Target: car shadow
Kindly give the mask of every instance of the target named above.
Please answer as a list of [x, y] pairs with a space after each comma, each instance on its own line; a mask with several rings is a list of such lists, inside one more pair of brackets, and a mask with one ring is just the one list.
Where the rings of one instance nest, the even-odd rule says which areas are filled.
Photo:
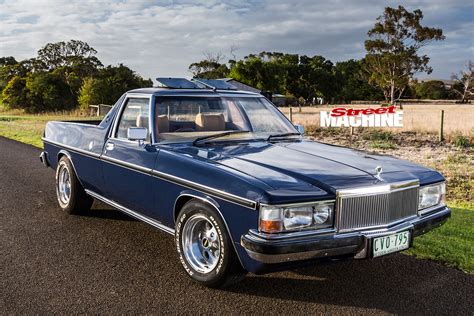
[[[417, 314], [433, 313], [442, 314], [458, 312], [462, 308], [467, 314], [470, 303], [465, 303], [465, 297], [458, 294], [460, 283], [468, 281], [472, 283], [474, 278], [459, 271], [445, 267], [437, 263], [425, 260], [420, 260], [407, 255], [397, 254], [374, 260], [347, 260], [320, 264], [288, 272], [270, 274], [262, 276], [249, 275], [243, 282], [227, 290], [232, 292], [255, 296], [310, 303], [328, 304], [382, 310], [390, 313]], [[453, 273], [460, 281], [452, 279]], [[452, 270], [446, 274], [446, 269]]]
[[85, 217], [114, 220], [125, 221], [137, 221], [136, 219], [126, 214], [99, 201], [95, 201], [91, 209], [87, 212], [80, 214]]
[[91, 209], [91, 210], [85, 213], [81, 214], [81, 216], [101, 219], [105, 219], [123, 221], [137, 221], [136, 219], [125, 214], [115, 209]]

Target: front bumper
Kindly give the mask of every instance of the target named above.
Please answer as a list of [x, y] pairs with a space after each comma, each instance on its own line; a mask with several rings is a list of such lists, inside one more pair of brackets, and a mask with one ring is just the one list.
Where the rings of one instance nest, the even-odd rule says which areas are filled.
[[251, 258], [257, 261], [268, 264], [323, 258], [344, 257], [351, 257], [359, 259], [371, 258], [372, 238], [388, 235], [399, 232], [409, 230], [412, 237], [410, 243], [411, 247], [414, 237], [421, 235], [434, 228], [441, 226], [451, 215], [451, 211], [447, 206], [443, 206], [425, 215], [407, 220], [394, 226], [388, 228], [339, 234], [335, 233], [317, 233], [307, 236], [300, 236], [296, 235], [286, 238], [274, 239], [257, 232], [251, 231], [241, 237], [241, 244]]

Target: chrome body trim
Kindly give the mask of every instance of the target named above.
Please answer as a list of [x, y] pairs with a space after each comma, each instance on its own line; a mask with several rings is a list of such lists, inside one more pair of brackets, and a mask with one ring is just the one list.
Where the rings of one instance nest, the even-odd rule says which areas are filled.
[[152, 169], [143, 167], [135, 164], [124, 161], [114, 158], [107, 156], [102, 155], [100, 159], [106, 162], [111, 163], [118, 166], [124, 167], [133, 171], [137, 171], [148, 175], [151, 175]]
[[312, 228], [314, 229], [310, 229], [298, 231], [290, 231], [282, 233], [272, 233], [274, 234], [261, 232], [255, 229], [249, 229], [249, 235], [250, 235], [267, 240], [288, 240], [300, 237], [305, 237], [325, 235], [332, 234], [336, 232], [335, 228], [330, 228], [316, 229]]
[[419, 179], [414, 179], [410, 180], [399, 182], [366, 187], [338, 190], [336, 193], [337, 197], [348, 197], [363, 196], [372, 195], [395, 192], [412, 188], [419, 187]]
[[290, 203], [286, 204], [271, 204], [261, 203], [260, 206], [271, 207], [280, 207], [284, 208], [299, 207], [307, 205], [323, 204], [330, 203], [335, 203], [335, 199], [330, 199], [328, 200], [323, 200], [307, 202]]
[[118, 108], [110, 129], [108, 135], [107, 141], [110, 140], [114, 140], [133, 142], [128, 139], [116, 138], [115, 136], [119, 121], [123, 113], [125, 106], [127, 102], [130, 98], [136, 98], [149, 99], [148, 109], [149, 113], [148, 124], [149, 122], [149, 131], [151, 143], [154, 143], [154, 137], [151, 126], [152, 126], [152, 114], [151, 110], [152, 104], [152, 95], [150, 94], [130, 93], [126, 93], [124, 98], [122, 102]]
[[127, 208], [119, 204], [100, 195], [92, 191], [85, 189], [86, 193], [91, 196], [117, 209], [126, 214], [146, 223], [167, 233], [174, 235], [175, 231], [174, 229], [166, 226], [155, 220], [151, 218], [138, 213]]
[[[221, 216], [224, 222], [225, 222], [225, 221], [220, 213], [219, 208], [220, 207], [216, 201], [195, 194], [189, 193], [181, 193], [175, 200], [173, 208], [174, 212], [174, 218], [176, 222], [176, 219], [179, 211], [177, 208], [177, 203], [180, 198], [185, 197], [195, 198], [207, 203], [214, 207], [219, 213]], [[226, 226], [227, 228], [227, 226], [226, 222]]]
[[39, 156], [41, 162], [45, 167], [49, 167], [50, 166], [47, 155], [47, 152], [43, 151], [42, 151]]
[[53, 141], [47, 139], [43, 137], [42, 140], [45, 144], [46, 143], [60, 147], [62, 147], [70, 151], [88, 156], [94, 158], [99, 159], [101, 155], [90, 151], [77, 148], [60, 143]]
[[422, 209], [418, 211], [418, 215], [422, 216], [428, 214], [441, 207], [446, 206], [446, 203], [443, 203], [436, 205]]
[[152, 175], [172, 183], [177, 184], [190, 189], [196, 190], [227, 201], [236, 204], [249, 208], [253, 209], [257, 209], [257, 202], [223, 191], [200, 184], [187, 180], [168, 174], [156, 170], [152, 170]]

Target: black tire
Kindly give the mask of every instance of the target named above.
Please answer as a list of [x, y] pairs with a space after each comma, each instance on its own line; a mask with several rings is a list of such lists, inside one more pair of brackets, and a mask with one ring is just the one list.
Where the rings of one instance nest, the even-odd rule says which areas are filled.
[[[200, 200], [194, 199], [186, 203], [182, 208], [177, 218], [175, 234], [175, 241], [180, 262], [184, 269], [193, 280], [207, 287], [216, 288], [224, 288], [240, 281], [244, 279], [246, 272], [242, 267], [233, 246], [225, 225], [219, 214], [210, 206]], [[205, 273], [194, 268], [189, 259], [190, 255], [185, 254], [185, 245], [183, 241], [186, 237], [185, 234], [189, 234], [189, 225], [193, 225], [188, 221], [194, 222], [197, 218], [208, 221], [216, 231], [219, 238], [213, 243], [219, 245], [219, 249], [217, 263], [213, 269]]]
[[[56, 171], [56, 189], [57, 199], [61, 209], [69, 214], [83, 214], [90, 210], [93, 202], [93, 198], [86, 194], [76, 175], [75, 171], [72, 164], [67, 156], [63, 156], [59, 161]], [[69, 194], [61, 194], [61, 183], [68, 182], [59, 179], [66, 174], [69, 180]], [[67, 200], [65, 196], [68, 196]]]

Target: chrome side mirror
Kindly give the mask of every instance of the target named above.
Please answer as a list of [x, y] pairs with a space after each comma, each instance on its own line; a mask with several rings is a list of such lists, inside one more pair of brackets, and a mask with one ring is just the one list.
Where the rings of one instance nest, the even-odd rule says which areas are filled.
[[148, 132], [147, 128], [141, 127], [129, 127], [127, 131], [127, 136], [128, 140], [133, 141], [138, 141], [141, 146], [146, 140], [148, 136]]
[[302, 135], [304, 135], [304, 126], [299, 124], [296, 124], [295, 127], [298, 132]]

